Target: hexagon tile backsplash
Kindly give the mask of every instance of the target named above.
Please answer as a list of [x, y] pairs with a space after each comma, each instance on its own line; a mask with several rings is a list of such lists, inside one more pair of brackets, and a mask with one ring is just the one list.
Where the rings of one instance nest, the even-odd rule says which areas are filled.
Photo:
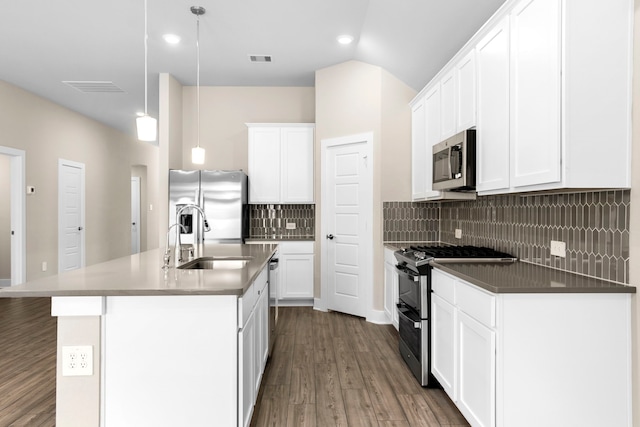
[[[432, 227], [437, 222], [440, 241], [452, 244], [486, 246], [513, 254], [522, 260], [555, 268], [628, 284], [630, 194], [629, 190], [606, 191], [564, 194], [483, 196], [474, 201], [435, 203], [384, 202], [384, 241], [421, 241], [419, 231], [421, 227]], [[550, 240], [566, 241], [566, 259], [550, 255]], [[462, 229], [462, 239], [456, 239], [453, 234], [456, 228]], [[425, 216], [415, 219], [416, 210]], [[407, 224], [412, 228], [406, 232]]]

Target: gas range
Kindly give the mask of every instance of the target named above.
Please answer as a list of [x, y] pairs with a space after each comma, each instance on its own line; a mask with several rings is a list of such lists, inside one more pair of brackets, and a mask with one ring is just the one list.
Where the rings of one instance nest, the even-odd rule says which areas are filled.
[[485, 247], [465, 246], [451, 246], [435, 245], [431, 246], [415, 245], [408, 248], [402, 248], [394, 253], [396, 258], [400, 264], [405, 266], [418, 273], [424, 274], [428, 264], [432, 261], [439, 263], [458, 263], [462, 262], [469, 263], [510, 263], [515, 262], [517, 258], [509, 254]]

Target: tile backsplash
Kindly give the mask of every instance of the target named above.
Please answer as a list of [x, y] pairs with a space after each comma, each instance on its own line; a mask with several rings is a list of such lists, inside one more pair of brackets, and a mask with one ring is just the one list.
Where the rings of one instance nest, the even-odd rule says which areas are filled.
[[[293, 238], [298, 237], [307, 239], [314, 237], [315, 217], [315, 205], [305, 204], [256, 204], [250, 205], [250, 231], [249, 229], [250, 238]], [[294, 229], [287, 229], [285, 225], [293, 223], [297, 227]]]
[[[384, 241], [421, 241], [420, 234], [411, 231], [402, 238], [395, 238], [402, 234], [399, 227], [404, 227], [402, 216], [407, 215], [409, 223], [418, 222], [415, 212], [425, 213], [422, 219], [425, 225], [413, 225], [418, 230], [422, 227], [433, 227], [434, 221], [438, 223], [439, 238], [425, 240], [439, 240], [446, 243], [485, 246], [511, 253], [522, 260], [563, 270], [624, 283], [629, 282], [629, 240], [630, 190], [616, 190], [566, 194], [483, 196], [474, 201], [466, 201], [439, 203], [416, 203], [384, 202]], [[566, 241], [566, 259], [550, 255], [550, 240]], [[456, 239], [453, 234], [456, 228], [462, 229], [462, 239]]]
[[439, 204], [435, 203], [390, 202], [383, 202], [383, 241], [404, 242], [416, 242], [439, 241]]

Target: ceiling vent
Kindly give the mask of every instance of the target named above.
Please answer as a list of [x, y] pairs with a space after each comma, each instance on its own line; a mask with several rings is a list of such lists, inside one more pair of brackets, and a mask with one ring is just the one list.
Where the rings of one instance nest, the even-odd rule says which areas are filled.
[[62, 82], [81, 92], [86, 93], [124, 93], [125, 91], [114, 84], [110, 81], [64, 81]]
[[251, 62], [255, 62], [268, 63], [272, 62], [272, 56], [270, 55], [249, 55], [249, 58]]

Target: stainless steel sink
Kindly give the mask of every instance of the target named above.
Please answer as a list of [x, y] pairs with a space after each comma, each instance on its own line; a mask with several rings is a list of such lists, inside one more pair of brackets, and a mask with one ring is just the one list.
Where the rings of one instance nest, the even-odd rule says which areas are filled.
[[250, 256], [239, 256], [237, 257], [201, 257], [185, 263], [177, 267], [179, 269], [203, 269], [207, 270], [216, 269], [239, 269], [243, 267], [254, 258]]

